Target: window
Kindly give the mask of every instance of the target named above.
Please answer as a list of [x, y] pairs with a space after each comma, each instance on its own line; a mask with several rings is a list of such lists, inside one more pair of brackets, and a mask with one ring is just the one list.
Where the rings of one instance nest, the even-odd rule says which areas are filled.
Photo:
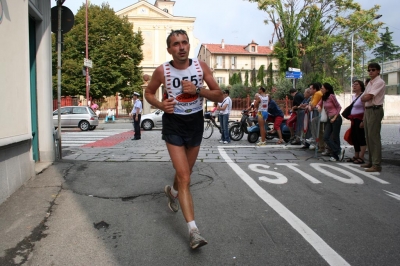
[[217, 56], [217, 61], [216, 59], [217, 63], [216, 61], [217, 65], [216, 68], [222, 68], [223, 66], [223, 57], [221, 56]]
[[232, 69], [236, 69], [237, 67], [237, 63], [236, 56], [231, 56], [231, 67]]
[[73, 110], [73, 114], [87, 114], [87, 110], [86, 107], [74, 107]]
[[255, 57], [251, 57], [251, 69], [255, 68], [256, 66], [256, 58]]
[[255, 52], [255, 46], [251, 46], [251, 52]]
[[218, 77], [216, 78], [218, 85], [220, 85], [224, 84], [224, 77]]

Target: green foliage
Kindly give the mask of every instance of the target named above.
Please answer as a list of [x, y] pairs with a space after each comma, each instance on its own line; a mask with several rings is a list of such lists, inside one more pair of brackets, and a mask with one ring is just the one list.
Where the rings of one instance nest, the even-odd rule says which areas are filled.
[[[323, 76], [335, 76], [339, 69], [347, 69], [350, 64], [351, 42], [351, 34], [354, 33], [354, 55], [355, 69], [357, 69], [361, 59], [363, 51], [367, 48], [372, 48], [378, 41], [378, 30], [382, 23], [374, 20], [379, 9], [378, 4], [367, 10], [362, 9], [360, 5], [352, 0], [342, 0], [338, 1], [330, 0], [247, 0], [251, 2], [257, 2], [259, 9], [265, 11], [268, 17], [265, 21], [266, 24], [272, 24], [274, 31], [272, 39], [276, 36], [277, 40], [274, 47], [274, 54], [279, 60], [280, 73], [283, 74], [290, 67], [301, 68], [304, 74], [316, 72]], [[362, 47], [357, 44], [362, 43]]]
[[261, 65], [258, 71], [257, 76], [257, 81], [259, 82], [260, 86], [264, 87], [265, 85], [264, 79], [266, 75], [265, 70], [265, 66], [263, 65]]
[[238, 73], [232, 73], [234, 74], [230, 77], [229, 84], [231, 85], [242, 84], [241, 76], [240, 72]]
[[245, 72], [245, 77], [244, 86], [247, 87], [249, 86], [249, 72], [247, 69]]
[[124, 109], [126, 110], [127, 114], [130, 114], [131, 110], [132, 112], [133, 106], [131, 101], [125, 101], [124, 104]]
[[251, 80], [250, 78], [251, 83], [251, 87], [256, 87], [257, 85], [256, 71], [254, 67], [253, 70], [251, 72]]
[[[140, 64], [143, 58], [141, 47], [144, 43], [140, 32], [134, 33], [132, 26], [125, 17], [122, 19], [116, 16], [112, 8], [107, 4], [102, 4], [100, 7], [92, 4], [88, 8], [88, 38], [89, 58], [93, 63], [93, 68], [89, 70], [91, 79], [90, 92], [90, 96], [95, 99], [99, 99], [105, 96], [115, 95], [119, 92], [121, 96], [129, 96], [135, 91], [141, 91], [142, 75]], [[82, 75], [83, 60], [85, 56], [85, 8], [83, 4], [75, 16], [75, 24], [71, 31], [64, 35], [64, 50], [62, 54], [62, 89], [61, 94], [65, 96], [70, 95], [86, 95], [86, 77]], [[57, 95], [57, 74], [56, 67], [57, 59], [56, 48], [53, 53], [53, 96]], [[52, 37], [53, 46], [55, 47], [55, 36]]]
[[380, 34], [380, 45], [373, 50], [373, 54], [377, 57], [370, 61], [377, 62], [382, 62], [386, 61], [393, 60], [400, 58], [400, 53], [397, 53], [400, 51], [400, 47], [394, 44], [393, 43], [392, 34], [394, 33], [389, 31], [388, 27], [385, 27], [385, 32]]
[[249, 95], [251, 98], [258, 92], [258, 88], [247, 87], [243, 85], [239, 84], [236, 84], [232, 86], [230, 90], [230, 97], [233, 98], [245, 98]]

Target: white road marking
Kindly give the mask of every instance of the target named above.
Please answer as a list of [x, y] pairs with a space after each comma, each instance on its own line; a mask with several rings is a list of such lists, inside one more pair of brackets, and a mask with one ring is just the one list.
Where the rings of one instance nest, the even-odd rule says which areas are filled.
[[286, 166], [294, 171], [298, 173], [307, 179], [311, 182], [315, 184], [316, 184], [323, 183], [312, 176], [299, 169], [296, 167], [294, 166], [298, 166], [298, 164], [292, 163], [276, 163], [276, 165], [281, 165]]
[[230, 158], [225, 151], [223, 147], [219, 147], [218, 149], [222, 157], [226, 162], [237, 174], [253, 191], [283, 218], [308, 242], [313, 246], [316, 251], [326, 260], [329, 265], [351, 265], [346, 261], [309, 227], [281, 203], [266, 191], [234, 162]]
[[269, 167], [268, 165], [262, 164], [251, 164], [247, 167], [251, 170], [259, 173], [271, 175], [277, 177], [273, 179], [265, 176], [263, 176], [259, 177], [259, 180], [262, 181], [275, 184], [282, 184], [287, 183], [288, 179], [283, 175], [277, 172], [267, 170], [259, 169], [262, 168], [268, 169]]
[[388, 196], [392, 197], [400, 201], [400, 195], [396, 194], [395, 193], [384, 190]]
[[[311, 163], [310, 166], [322, 173], [335, 179], [344, 183], [351, 184], [363, 184], [364, 182], [361, 178], [351, 173], [346, 170], [344, 170], [333, 165], [318, 163]], [[323, 169], [323, 167], [330, 168], [337, 171], [342, 173], [349, 177], [351, 179], [341, 177], [329, 171]]]
[[390, 184], [390, 183], [375, 176], [376, 175], [380, 175], [380, 173], [378, 172], [365, 172], [365, 170], [357, 165], [355, 164], [343, 163], [339, 163], [339, 165], [340, 165], [367, 177], [376, 181], [382, 184]]

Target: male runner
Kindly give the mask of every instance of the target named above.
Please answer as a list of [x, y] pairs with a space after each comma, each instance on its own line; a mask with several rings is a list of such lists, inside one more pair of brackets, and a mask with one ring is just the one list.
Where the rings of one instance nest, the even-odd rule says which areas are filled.
[[[172, 211], [177, 212], [179, 208], [178, 199], [189, 230], [191, 248], [195, 249], [208, 243], [200, 234], [195, 222], [193, 201], [190, 189], [190, 176], [198, 155], [202, 138], [204, 124], [203, 113], [203, 97], [213, 102], [223, 102], [222, 92], [212, 75], [210, 68], [204, 62], [188, 58], [190, 47], [189, 39], [185, 30], [172, 30], [167, 39], [167, 50], [174, 60], [165, 63], [156, 68], [145, 92], [145, 99], [153, 106], [164, 111], [162, 133], [175, 170], [175, 174], [173, 186], [165, 186], [165, 192], [168, 198], [168, 205]], [[157, 90], [163, 84], [165, 88], [167, 97], [160, 102], [155, 95]], [[207, 83], [209, 89], [204, 88], [203, 81]]]

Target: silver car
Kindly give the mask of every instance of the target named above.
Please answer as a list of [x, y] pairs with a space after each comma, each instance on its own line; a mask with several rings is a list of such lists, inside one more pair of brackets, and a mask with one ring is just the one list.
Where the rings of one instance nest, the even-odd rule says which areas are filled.
[[150, 130], [154, 127], [162, 127], [162, 116], [164, 113], [164, 111], [158, 109], [149, 114], [143, 115], [141, 117], [141, 127], [145, 130]]
[[[98, 117], [94, 111], [90, 107], [84, 106], [66, 106], [61, 108], [61, 128], [74, 127], [79, 127], [82, 131], [93, 130], [97, 127], [99, 122]], [[56, 129], [58, 126], [58, 110], [53, 111], [53, 124]]]

